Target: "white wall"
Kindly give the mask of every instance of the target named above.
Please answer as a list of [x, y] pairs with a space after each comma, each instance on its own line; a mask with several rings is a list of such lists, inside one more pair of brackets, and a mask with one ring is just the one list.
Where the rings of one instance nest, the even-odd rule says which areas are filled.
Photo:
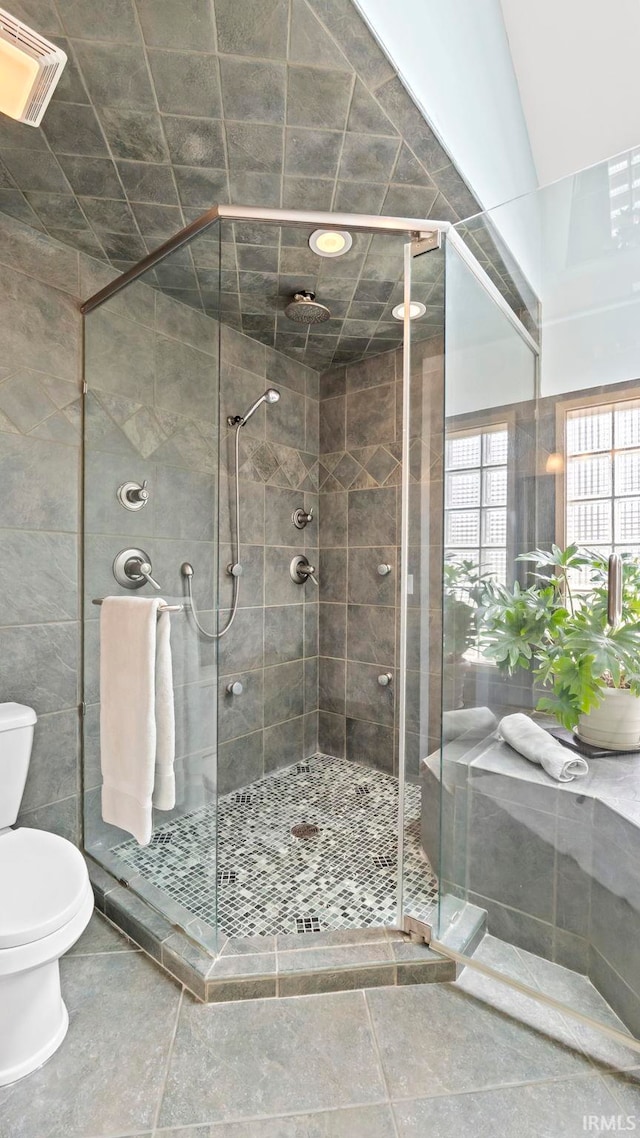
[[[502, 0], [502, 10], [540, 186], [545, 185], [640, 144], [640, 116], [638, 112], [638, 59], [640, 52], [640, 4], [633, 0], [563, 0]], [[485, 0], [477, 0], [477, 7], [485, 10]]]
[[[356, 4], [484, 210], [535, 190], [537, 179], [499, 0], [355, 0]], [[537, 287], [529, 226], [510, 213], [504, 220], [514, 227], [502, 229], [502, 234], [533, 285]]]

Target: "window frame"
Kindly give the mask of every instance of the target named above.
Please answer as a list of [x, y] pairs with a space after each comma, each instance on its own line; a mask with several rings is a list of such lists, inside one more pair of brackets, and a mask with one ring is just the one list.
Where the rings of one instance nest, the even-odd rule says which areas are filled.
[[[555, 429], [556, 451], [562, 458], [561, 469], [555, 472], [555, 532], [557, 545], [564, 549], [566, 542], [566, 512], [567, 508], [566, 483], [567, 451], [566, 447], [567, 417], [569, 412], [599, 407], [609, 407], [617, 403], [627, 402], [640, 399], [640, 384], [636, 383], [622, 391], [609, 391], [601, 388], [597, 391], [565, 399], [559, 399], [556, 404], [556, 424]], [[616, 496], [612, 494], [612, 500], [615, 509]]]

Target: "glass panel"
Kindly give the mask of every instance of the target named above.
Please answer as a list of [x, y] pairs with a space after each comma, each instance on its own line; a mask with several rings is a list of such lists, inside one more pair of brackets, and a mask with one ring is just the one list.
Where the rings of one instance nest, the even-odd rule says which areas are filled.
[[[216, 949], [216, 770], [215, 749], [217, 669], [215, 645], [200, 636], [186, 608], [181, 564], [188, 560], [194, 567], [194, 592], [206, 623], [210, 627], [216, 602], [219, 336], [215, 295], [219, 253], [219, 229], [213, 226], [200, 241], [199, 255], [207, 254], [209, 287], [206, 313], [197, 287], [191, 246], [179, 251], [85, 317], [84, 526], [84, 805], [85, 845], [92, 857], [167, 917], [212, 950]], [[145, 846], [124, 829], [103, 820], [101, 806], [100, 697], [100, 607], [91, 602], [109, 596], [151, 597], [155, 591], [142, 581], [140, 590], [127, 590], [115, 581], [112, 565], [118, 553], [139, 548], [152, 566], [163, 601], [180, 609], [170, 614], [175, 718], [175, 804], [153, 809], [151, 841]], [[117, 493], [125, 483], [145, 484], [150, 498], [141, 508], [126, 508]], [[197, 857], [193, 857], [196, 833], [200, 843]]]
[[[498, 417], [506, 424], [508, 446], [496, 469], [506, 469], [506, 503], [489, 497], [490, 459], [484, 458], [481, 539], [506, 532], [506, 546], [479, 546], [482, 580], [444, 559], [442, 679], [442, 755], [437, 762], [435, 746], [423, 761], [423, 845], [440, 875], [437, 935], [472, 958], [510, 974], [514, 948], [526, 951], [529, 974], [543, 995], [562, 991], [571, 1008], [618, 1031], [640, 1035], [640, 959], [623, 949], [640, 937], [640, 814], [637, 804], [640, 704], [633, 685], [640, 649], [637, 623], [640, 553], [640, 259], [633, 179], [640, 152], [634, 151], [455, 227], [470, 253], [480, 256], [499, 295], [446, 246], [445, 438], [481, 435]], [[623, 614], [615, 631], [607, 623], [606, 562], [613, 548], [623, 556]], [[504, 313], [504, 301], [541, 343], [536, 398], [531, 350]], [[521, 716], [539, 741], [539, 751], [527, 754]], [[473, 943], [483, 921], [492, 940]], [[566, 549], [572, 542], [580, 546], [577, 559]]]

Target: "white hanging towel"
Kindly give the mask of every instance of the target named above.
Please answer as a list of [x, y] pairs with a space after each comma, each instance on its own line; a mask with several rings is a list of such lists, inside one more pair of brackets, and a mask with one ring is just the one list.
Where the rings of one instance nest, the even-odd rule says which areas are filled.
[[100, 728], [102, 784], [102, 814], [104, 821], [130, 832], [141, 845], [148, 845], [152, 832], [152, 806], [169, 811], [175, 804], [175, 720], [170, 639], [170, 613], [157, 611], [165, 603], [161, 598], [105, 597], [101, 607], [100, 630]]

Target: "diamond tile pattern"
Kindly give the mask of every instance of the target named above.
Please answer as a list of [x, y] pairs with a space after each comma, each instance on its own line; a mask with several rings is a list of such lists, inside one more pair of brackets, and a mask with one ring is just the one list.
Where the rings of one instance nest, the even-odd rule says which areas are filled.
[[[365, 785], [358, 781], [363, 768], [346, 760], [318, 754], [304, 763], [282, 768], [238, 792], [220, 797], [218, 807], [218, 843], [216, 868], [216, 807], [208, 806], [158, 828], [150, 846], [141, 849], [134, 840], [120, 844], [112, 852], [143, 877], [188, 908], [192, 914], [214, 924], [216, 911], [216, 881], [218, 922], [223, 933], [230, 937], [308, 931], [312, 920], [314, 930], [390, 925], [395, 922], [397, 845], [398, 779], [367, 767]], [[423, 919], [434, 909], [438, 885], [421, 849], [419, 839], [420, 787], [410, 784], [405, 787], [406, 830], [404, 876], [406, 911]], [[293, 825], [310, 822], [320, 829], [317, 837], [299, 840], [290, 834]], [[164, 833], [172, 835], [170, 843], [161, 841]]]
[[[62, 46], [70, 60], [39, 130], [0, 116], [0, 209], [123, 271], [215, 203], [392, 214], [457, 221], [475, 215], [480, 208], [349, 0], [118, 0], [117, 6], [86, 0], [12, 0], [11, 11]], [[216, 316], [220, 299], [223, 320], [319, 370], [394, 347], [402, 333], [389, 311], [400, 300], [401, 240], [382, 251], [370, 236], [358, 235], [346, 259], [322, 261], [308, 252], [305, 233], [271, 231], [271, 242], [244, 229], [226, 234], [219, 297], [217, 263], [212, 264], [202, 242], [182, 251], [157, 271], [153, 284], [165, 291]], [[312, 288], [332, 309], [333, 319], [313, 336], [283, 318], [285, 303], [298, 288]], [[465, 238], [514, 308], [524, 307], [508, 269], [487, 229], [475, 227]], [[436, 287], [427, 320], [440, 321], [441, 294]]]

